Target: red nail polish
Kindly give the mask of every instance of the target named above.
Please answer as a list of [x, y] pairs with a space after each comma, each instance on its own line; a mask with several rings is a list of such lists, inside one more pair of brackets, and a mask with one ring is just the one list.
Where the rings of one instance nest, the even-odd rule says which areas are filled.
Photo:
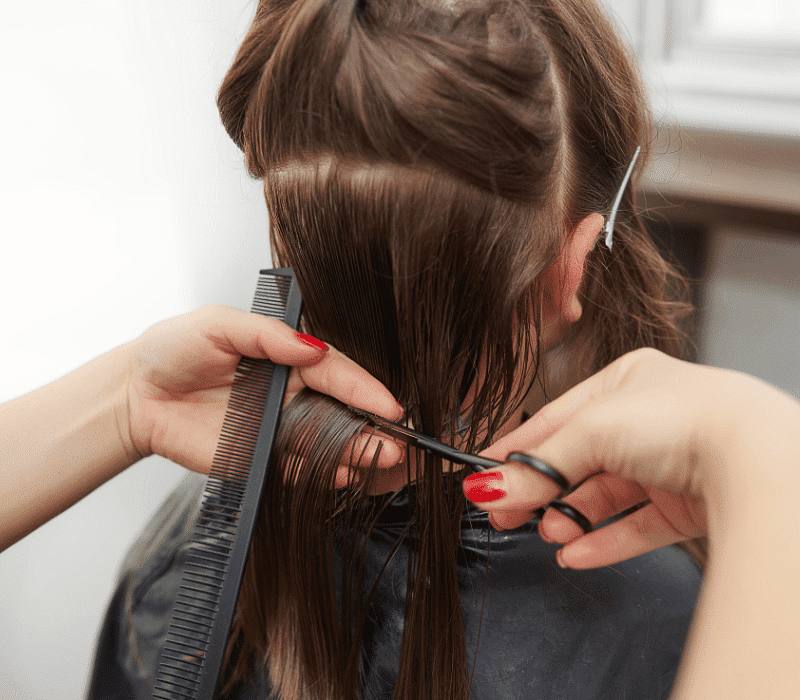
[[463, 483], [465, 495], [470, 501], [480, 503], [494, 501], [505, 496], [506, 492], [494, 485], [502, 482], [503, 478], [502, 474], [497, 472], [483, 473], [474, 474], [465, 479]]
[[308, 346], [312, 347], [318, 350], [326, 351], [330, 348], [323, 342], [313, 336], [301, 333], [297, 333], [296, 338], [301, 342]]

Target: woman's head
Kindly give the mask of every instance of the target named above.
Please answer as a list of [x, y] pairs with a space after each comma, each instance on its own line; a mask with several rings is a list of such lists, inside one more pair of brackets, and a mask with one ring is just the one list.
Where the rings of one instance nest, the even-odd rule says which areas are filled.
[[[472, 450], [486, 445], [516, 409], [543, 361], [542, 341], [563, 341], [575, 380], [586, 376], [629, 350], [646, 345], [679, 354], [678, 307], [670, 297], [672, 271], [658, 255], [639, 221], [631, 192], [626, 193], [617, 223], [613, 254], [592, 243], [637, 146], [649, 144], [649, 117], [635, 66], [613, 28], [595, 4], [586, 0], [501, 0], [497, 2], [444, 2], [440, 0], [261, 0], [252, 25], [220, 90], [218, 106], [227, 131], [243, 150], [250, 174], [263, 179], [275, 256], [296, 273], [305, 300], [304, 321], [309, 332], [335, 345], [384, 382], [407, 409], [416, 427], [437, 438], [455, 432], [459, 412], [474, 418], [461, 446]], [[445, 495], [450, 479], [439, 460], [426, 455], [418, 479], [417, 542], [409, 576], [410, 596], [398, 692], [403, 697], [463, 697], [467, 690], [457, 586], [454, 577], [459, 510], [448, 507]], [[342, 687], [335, 661], [317, 662], [331, 650], [316, 639], [295, 643], [316, 618], [293, 622], [295, 633], [278, 648], [274, 628], [292, 606], [292, 586], [285, 587], [291, 556], [272, 585], [287, 591], [272, 611], [258, 613], [273, 633], [247, 628], [242, 606], [262, 610], [258, 591], [265, 583], [251, 570], [240, 604], [239, 628], [246, 649], [269, 654], [275, 678], [283, 667], [303, 668], [326, 682], [278, 679], [287, 694], [312, 692], [309, 687]], [[309, 404], [284, 418], [284, 456], [305, 450], [303, 463], [315, 476], [302, 482], [331, 484], [336, 463], [329, 444], [343, 445], [362, 425], [344, 410], [311, 397]], [[433, 664], [415, 662], [433, 630], [445, 625], [452, 631]], [[258, 560], [268, 557], [263, 541], [281, 541], [281, 523], [275, 520], [262, 531]], [[323, 512], [324, 492], [284, 510]], [[275, 481], [277, 491], [290, 482], [296, 494], [297, 479]], [[311, 538], [299, 547], [318, 548], [324, 540]], [[315, 418], [314, 405], [327, 412], [325, 422]], [[569, 326], [567, 337], [552, 327]]]
[[[354, 357], [388, 385], [421, 428], [437, 434], [439, 417], [453, 412], [452, 402], [463, 395], [481, 355], [489, 361], [489, 378], [536, 359], [535, 323], [543, 290], [541, 272], [554, 264], [577, 224], [593, 212], [605, 213], [636, 147], [650, 140], [647, 110], [635, 67], [609, 23], [593, 4], [582, 0], [474, 2], [312, 1], [260, 3], [251, 28], [220, 91], [220, 111], [227, 130], [244, 151], [249, 172], [264, 180], [275, 253], [299, 275], [309, 329]], [[633, 197], [627, 194], [619, 226], [617, 258], [635, 255], [637, 268], [654, 253], [632, 228]], [[601, 366], [622, 343], [598, 334], [597, 318], [588, 334], [602, 348]], [[642, 282], [621, 261], [614, 265], [617, 292]], [[623, 300], [623, 310], [618, 297], [609, 313], [641, 318], [644, 304]], [[609, 262], [603, 250], [591, 251], [587, 277], [604, 272]], [[485, 393], [503, 397], [504, 405], [516, 390], [488, 384]], [[433, 382], [451, 393], [445, 402], [430, 397]], [[594, 291], [601, 292], [609, 286], [602, 279]], [[633, 332], [644, 339], [639, 320]], [[586, 373], [599, 368], [589, 359]]]

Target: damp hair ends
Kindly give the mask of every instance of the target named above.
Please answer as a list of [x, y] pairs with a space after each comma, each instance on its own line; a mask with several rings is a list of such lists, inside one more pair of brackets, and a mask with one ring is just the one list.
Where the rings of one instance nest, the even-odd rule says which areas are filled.
[[[473, 417], [462, 447], [474, 451], [486, 446], [522, 400], [532, 377], [544, 377], [542, 352], [538, 346], [539, 274], [554, 261], [573, 225], [592, 212], [606, 213], [637, 146], [649, 147], [652, 131], [643, 88], [632, 58], [599, 7], [586, 0], [504, 0], [484, 4], [392, 1], [263, 0], [219, 92], [218, 105], [225, 129], [242, 149], [249, 172], [263, 181], [276, 263], [293, 267], [303, 294], [305, 329], [337, 347], [383, 382], [405, 407], [416, 428], [438, 438], [454, 431], [457, 413], [466, 407]], [[265, 668], [279, 699], [354, 700], [362, 696], [360, 635], [371, 593], [361, 579], [367, 538], [376, 518], [368, 499], [369, 469], [342, 491], [331, 488], [338, 463], [351, 459], [346, 446], [365, 424], [333, 400], [306, 392], [286, 409], [276, 445], [262, 516], [255, 535], [229, 647], [227, 683], [246, 682]], [[689, 312], [685, 281], [661, 258], [644, 227], [633, 195], [645, 158], [641, 158], [617, 218], [613, 254], [598, 244], [587, 258], [581, 293], [584, 312], [562, 347], [570, 370], [554, 396], [633, 349], [650, 346], [679, 357], [684, 346], [680, 320]], [[469, 698], [468, 660], [464, 642], [456, 564], [462, 498], [457, 476], [444, 470], [441, 460], [424, 454], [417, 470], [404, 629], [395, 699]], [[334, 565], [334, 546], [342, 552], [342, 566]]]

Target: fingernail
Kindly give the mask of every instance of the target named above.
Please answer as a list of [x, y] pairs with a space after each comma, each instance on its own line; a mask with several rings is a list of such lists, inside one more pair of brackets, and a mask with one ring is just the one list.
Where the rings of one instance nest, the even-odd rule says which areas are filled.
[[398, 406], [401, 412], [399, 417], [396, 422], [398, 422], [404, 418], [405, 414], [405, 410], [402, 405], [398, 402], [397, 401], [397, 406]]
[[564, 548], [557, 550], [555, 556], [556, 562], [560, 568], [565, 568], [563, 569], [570, 568], [564, 563], [562, 553]]
[[316, 349], [326, 351], [330, 348], [323, 342], [313, 336], [301, 333], [297, 333], [296, 337], [298, 340], [306, 345]]
[[505, 530], [502, 526], [498, 524], [492, 514], [490, 512], [488, 519], [491, 525], [496, 531], [501, 532]]
[[506, 492], [495, 485], [502, 482], [503, 478], [502, 474], [497, 472], [473, 474], [463, 481], [464, 492], [466, 496], [470, 501], [480, 503], [494, 501], [505, 496]]

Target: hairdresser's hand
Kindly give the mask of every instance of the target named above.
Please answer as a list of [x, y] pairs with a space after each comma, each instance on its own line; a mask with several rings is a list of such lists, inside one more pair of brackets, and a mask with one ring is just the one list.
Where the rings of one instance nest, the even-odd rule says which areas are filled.
[[[347, 404], [374, 412], [391, 420], [398, 420], [402, 410], [388, 390], [365, 370], [337, 351], [314, 338], [300, 335], [281, 321], [223, 306], [211, 306], [156, 324], [129, 345], [129, 370], [127, 376], [127, 419], [121, 427], [122, 438], [133, 459], [156, 453], [195, 471], [206, 473], [210, 470], [237, 365], [242, 355], [257, 358], [268, 358], [280, 364], [293, 365], [285, 395], [287, 403], [305, 386], [334, 397]], [[402, 459], [404, 449], [394, 442], [385, 440], [379, 459], [379, 466], [390, 468]], [[377, 441], [371, 440], [372, 449], [361, 458], [369, 461]]]
[[[641, 350], [626, 355], [557, 399], [482, 454], [502, 461], [512, 452], [526, 452], [557, 468], [573, 485], [589, 479], [562, 500], [580, 510], [594, 526], [648, 499], [653, 502], [612, 524], [585, 535], [578, 525], [554, 509], [549, 509], [538, 527], [543, 539], [566, 544], [559, 552], [559, 563], [570, 568], [588, 568], [611, 564], [681, 540], [706, 535], [712, 521], [727, 529], [729, 517], [743, 517], [747, 509], [727, 507], [740, 496], [748, 501], [749, 517], [759, 508], [768, 511], [777, 492], [798, 480], [793, 466], [800, 426], [800, 407], [792, 399], [756, 379], [734, 372], [685, 363], [653, 350]], [[558, 496], [558, 488], [548, 479], [516, 461], [477, 476], [478, 481], [493, 472], [503, 475], [490, 484], [508, 494], [491, 501], [476, 499], [498, 529], [514, 528], [529, 520], [532, 512]]]

